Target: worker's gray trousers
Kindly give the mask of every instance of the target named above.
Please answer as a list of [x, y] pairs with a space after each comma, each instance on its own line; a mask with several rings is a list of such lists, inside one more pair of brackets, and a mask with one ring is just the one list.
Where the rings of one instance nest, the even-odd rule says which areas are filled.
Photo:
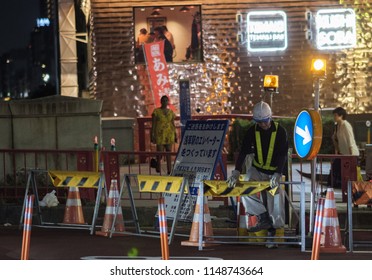
[[[247, 214], [257, 216], [267, 211], [272, 218], [273, 222], [275, 228], [279, 228], [285, 226], [285, 205], [284, 207], [285, 198], [284, 191], [280, 185], [278, 194], [272, 196], [269, 192], [265, 190], [258, 194], [255, 194], [251, 196], [242, 196], [241, 200], [245, 208]], [[252, 166], [247, 172], [246, 179], [250, 181], [270, 181], [271, 175], [259, 172], [256, 168]]]

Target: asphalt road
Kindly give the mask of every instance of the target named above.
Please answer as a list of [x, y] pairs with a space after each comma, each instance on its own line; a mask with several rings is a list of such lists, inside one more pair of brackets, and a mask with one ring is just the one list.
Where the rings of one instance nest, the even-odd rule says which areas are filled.
[[[128, 258], [128, 255], [135, 255], [139, 258], [152, 257], [160, 258], [161, 254], [160, 243], [160, 239], [153, 237], [144, 237], [129, 235], [114, 236], [111, 238], [95, 235], [90, 235], [89, 230], [75, 229], [45, 228], [33, 227], [31, 231], [30, 252], [30, 260], [69, 260], [92, 259], [109, 259]], [[173, 241], [169, 248], [171, 258], [189, 258], [193, 259], [204, 258], [216, 258], [226, 260], [310, 260], [311, 256], [311, 251], [301, 252], [300, 247], [296, 245], [280, 245], [275, 249], [268, 249], [264, 245], [240, 244], [219, 244], [205, 248], [200, 252], [197, 247], [182, 246], [180, 242], [189, 238], [176, 235]], [[23, 230], [16, 227], [8, 227], [0, 226], [0, 260], [19, 260], [21, 255]], [[327, 254], [325, 253], [320, 255], [320, 260], [372, 260], [372, 251], [362, 253], [358, 252], [337, 254]], [[234, 229], [214, 229], [214, 235], [234, 235]], [[363, 237], [370, 238], [371, 233], [367, 233]]]

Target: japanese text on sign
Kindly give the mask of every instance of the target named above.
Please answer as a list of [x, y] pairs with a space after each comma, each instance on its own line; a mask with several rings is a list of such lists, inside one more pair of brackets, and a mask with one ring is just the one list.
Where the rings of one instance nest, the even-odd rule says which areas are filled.
[[154, 101], [156, 107], [160, 107], [160, 100], [161, 96], [165, 95], [169, 95], [170, 86], [169, 79], [167, 64], [164, 55], [164, 41], [154, 42], [155, 43], [144, 44], [144, 51], [148, 68], [149, 76], [151, 81], [151, 85], [153, 93]]
[[[188, 180], [189, 188], [189, 195], [185, 195], [181, 204], [179, 220], [192, 221], [194, 208], [199, 188], [204, 180], [209, 180], [213, 178], [217, 163], [220, 157], [228, 125], [228, 120], [213, 120], [206, 121], [188, 120], [185, 125], [185, 129], [183, 135], [175, 162], [172, 174], [174, 176], [182, 176]], [[176, 206], [179, 201], [179, 195], [165, 194], [166, 206], [166, 213], [167, 217], [171, 217], [175, 215]]]

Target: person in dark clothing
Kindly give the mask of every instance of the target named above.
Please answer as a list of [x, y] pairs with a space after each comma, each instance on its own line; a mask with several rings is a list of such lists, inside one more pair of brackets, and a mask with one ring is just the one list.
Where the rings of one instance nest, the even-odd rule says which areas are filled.
[[[276, 191], [280, 191], [279, 184], [281, 177], [283, 173], [288, 154], [288, 142], [286, 130], [279, 124], [272, 120], [272, 114], [270, 106], [266, 103], [261, 101], [253, 107], [253, 118], [255, 122], [248, 130], [243, 141], [241, 149], [232, 174], [227, 181], [230, 187], [235, 187], [238, 180], [244, 164], [246, 168], [248, 180], [257, 181], [270, 181], [271, 188], [277, 188]], [[258, 220], [257, 225], [247, 230], [253, 232], [257, 232], [266, 228], [271, 236], [275, 236], [275, 226], [284, 226], [284, 217], [274, 217], [269, 213], [274, 207], [274, 195], [268, 194], [268, 190], [260, 193], [260, 198], [256, 195], [242, 197], [241, 200], [248, 214], [257, 216]]]
[[164, 34], [164, 31], [162, 27], [160, 26], [154, 28], [154, 33], [155, 39], [154, 37], [154, 42], [160, 41], [164, 41], [164, 52], [165, 60], [168, 62], [173, 62], [173, 47], [171, 43], [166, 37]]

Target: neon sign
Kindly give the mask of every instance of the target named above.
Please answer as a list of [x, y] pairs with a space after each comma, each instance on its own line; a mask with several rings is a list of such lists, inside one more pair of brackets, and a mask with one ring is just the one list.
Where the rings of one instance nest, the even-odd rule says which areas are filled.
[[46, 27], [50, 26], [50, 22], [49, 18], [39, 18], [35, 21], [37, 21], [37, 27]]
[[318, 49], [323, 50], [353, 48], [356, 44], [356, 19], [355, 15], [354, 10], [350, 9], [324, 9], [318, 11], [316, 15], [316, 44]]
[[287, 20], [286, 13], [282, 11], [254, 11], [248, 13], [247, 17], [248, 51], [253, 52], [281, 51], [287, 49]]

